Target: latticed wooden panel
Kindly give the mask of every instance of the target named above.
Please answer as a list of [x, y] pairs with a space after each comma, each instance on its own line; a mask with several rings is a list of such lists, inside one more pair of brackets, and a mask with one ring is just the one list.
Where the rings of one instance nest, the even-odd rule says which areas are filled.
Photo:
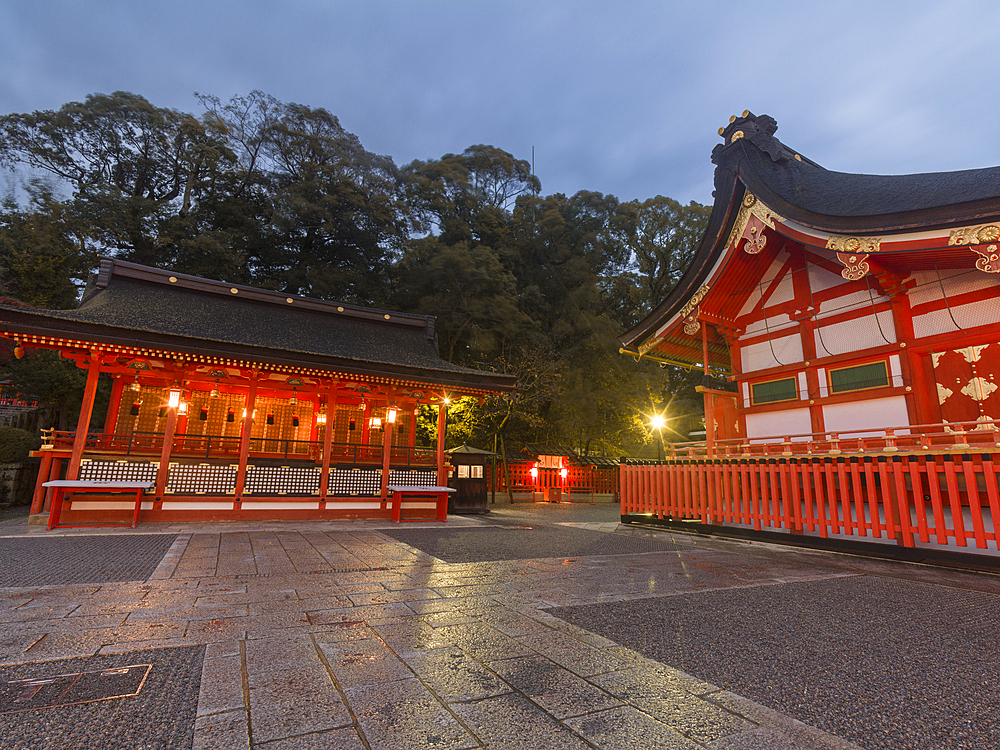
[[[184, 434], [195, 435], [222, 436], [239, 438], [241, 429], [241, 419], [244, 408], [244, 399], [241, 395], [223, 394], [213, 398], [209, 392], [197, 391], [191, 394], [186, 426], [184, 430]], [[231, 422], [227, 422], [227, 416], [231, 409], [235, 419]], [[203, 408], [207, 418], [204, 420], [200, 419]]]
[[343, 470], [331, 469], [329, 476], [328, 493], [332, 495], [353, 496], [379, 496], [381, 489], [381, 469], [349, 469]]
[[166, 492], [173, 494], [197, 494], [232, 495], [235, 489], [238, 465], [186, 464], [172, 464], [168, 475]]
[[390, 470], [388, 482], [388, 485], [401, 486], [437, 486], [437, 476], [436, 471], [428, 470]]
[[321, 469], [313, 467], [282, 467], [248, 466], [245, 487], [245, 492], [249, 494], [274, 495], [315, 495], [319, 493]]
[[83, 481], [98, 481], [102, 482], [119, 481], [142, 481], [155, 482], [157, 473], [158, 464], [153, 462], [119, 461], [85, 460], [81, 463], [78, 478]]
[[[139, 391], [132, 391], [127, 384], [122, 393], [115, 429], [116, 434], [128, 434], [134, 431], [143, 432], [163, 432], [166, 420], [166, 407], [169, 395], [167, 389], [142, 386]], [[132, 414], [133, 407], [137, 408], [138, 414]], [[160, 416], [162, 408], [164, 416]]]
[[[335, 413], [335, 421], [333, 442], [343, 444], [356, 444], [361, 442], [362, 428], [362, 421], [364, 417], [364, 412], [355, 406], [338, 406]], [[352, 420], [355, 426], [353, 430], [349, 429]]]

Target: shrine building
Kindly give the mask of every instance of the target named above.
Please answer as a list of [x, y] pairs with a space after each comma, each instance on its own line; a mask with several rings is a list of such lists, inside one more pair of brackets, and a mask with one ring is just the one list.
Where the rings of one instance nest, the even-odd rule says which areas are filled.
[[662, 469], [639, 467], [622, 480], [623, 513], [828, 537], [844, 537], [905, 546], [998, 549], [994, 520], [1000, 517], [1000, 500], [993, 463], [1000, 439], [1000, 167], [944, 173], [885, 176], [831, 172], [777, 139], [774, 119], [745, 112], [719, 131], [723, 141], [713, 150], [715, 199], [706, 232], [685, 275], [653, 312], [621, 339], [623, 354], [702, 370], [706, 441], [670, 446]]
[[[0, 333], [13, 341], [18, 357], [28, 348], [53, 349], [88, 373], [77, 430], [46, 434], [31, 512], [42, 514], [48, 493], [43, 483], [62, 478], [84, 482], [148, 482], [151, 486], [142, 499], [140, 520], [151, 521], [389, 517], [389, 486], [446, 486], [444, 447], [447, 405], [453, 399], [514, 391], [514, 377], [473, 370], [447, 362], [438, 356], [433, 317], [378, 310], [288, 295], [105, 259], [76, 310], [47, 310], [0, 304]], [[112, 523], [131, 519], [133, 503], [122, 495], [76, 494], [63, 504], [63, 522]], [[113, 379], [104, 429], [88, 431], [100, 375]], [[417, 446], [417, 416], [421, 411], [437, 421], [437, 446]], [[413, 502], [402, 511], [419, 514], [428, 503]]]

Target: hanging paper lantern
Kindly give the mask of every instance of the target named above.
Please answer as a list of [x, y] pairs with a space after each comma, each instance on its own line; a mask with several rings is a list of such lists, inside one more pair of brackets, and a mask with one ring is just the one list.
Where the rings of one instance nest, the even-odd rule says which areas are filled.
[[351, 418], [349, 422], [349, 431], [354, 431], [356, 428], [355, 418]]
[[295, 428], [299, 426], [299, 418], [297, 415], [293, 415], [292, 420], [292, 424]]
[[266, 417], [266, 422], [269, 426], [274, 424], [274, 417], [273, 413], [268, 413]]
[[200, 410], [199, 417], [200, 421], [207, 421], [208, 417], [208, 412], [207, 408], [203, 406]]
[[158, 418], [162, 418], [166, 417], [167, 413], [167, 407], [163, 406], [159, 407]]
[[137, 416], [139, 413], [139, 406], [140, 406], [139, 402], [133, 402], [130, 408], [130, 416]]
[[233, 410], [229, 409], [226, 417], [226, 421], [230, 423], [234, 422], [235, 420], [235, 415]]

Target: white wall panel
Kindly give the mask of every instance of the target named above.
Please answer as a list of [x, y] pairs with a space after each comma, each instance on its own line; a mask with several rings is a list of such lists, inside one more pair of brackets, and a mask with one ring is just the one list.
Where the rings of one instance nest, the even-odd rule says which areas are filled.
[[[905, 426], [910, 424], [904, 396], [894, 396], [886, 398], [860, 400], [823, 406], [824, 423], [827, 432], [874, 434], [866, 431]], [[909, 433], [909, 429], [900, 431], [901, 434]]]
[[799, 435], [809, 435], [812, 431], [809, 408], [794, 408], [784, 410], [750, 414], [746, 415], [747, 435], [750, 439], [771, 437], [780, 439], [784, 436]]
[[816, 350], [818, 356], [837, 355], [883, 346], [896, 342], [895, 329], [891, 311], [878, 312], [878, 323], [874, 314], [852, 320], [823, 326], [814, 332]]
[[742, 372], [748, 374], [773, 367], [801, 362], [803, 361], [803, 354], [800, 335], [796, 334], [772, 339], [770, 344], [766, 341], [740, 348]]
[[994, 325], [1000, 322], [1000, 300], [989, 300], [981, 302], [956, 306], [952, 304], [950, 315], [947, 309], [938, 310], [913, 317], [914, 334], [916, 338], [944, 333], [954, 332], [967, 328], [988, 325]]

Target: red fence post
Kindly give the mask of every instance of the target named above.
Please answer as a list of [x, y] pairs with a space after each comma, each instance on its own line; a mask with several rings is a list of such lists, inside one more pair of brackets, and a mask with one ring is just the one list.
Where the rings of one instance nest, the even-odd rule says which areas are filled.
[[953, 457], [956, 461], [960, 460], [965, 478], [968, 501], [972, 518], [977, 548], [987, 548], [982, 511], [974, 467], [970, 457], [966, 454]]

